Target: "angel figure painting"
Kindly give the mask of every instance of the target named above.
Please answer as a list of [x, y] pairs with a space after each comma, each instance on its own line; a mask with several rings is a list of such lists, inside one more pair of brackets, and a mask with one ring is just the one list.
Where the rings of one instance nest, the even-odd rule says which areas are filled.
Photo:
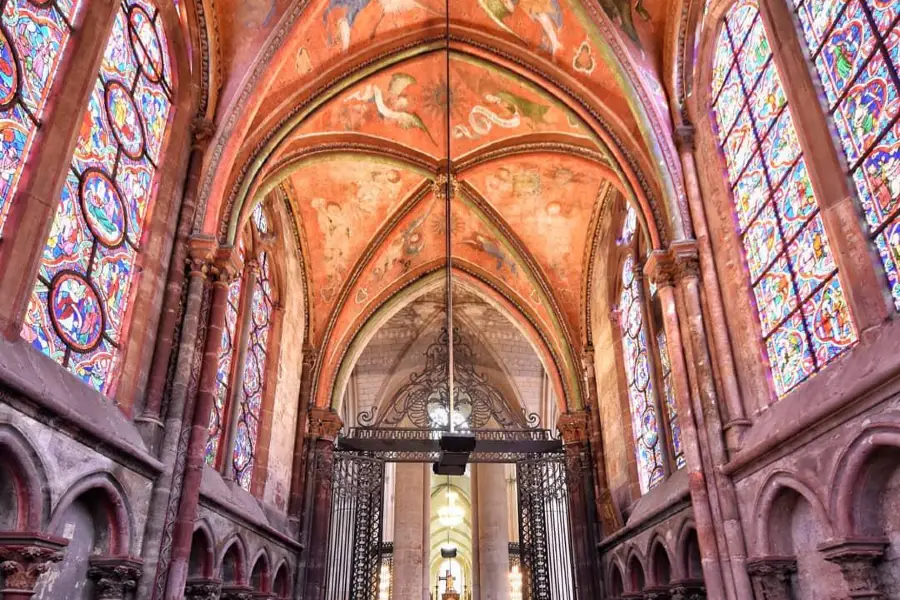
[[415, 129], [423, 132], [433, 145], [437, 146], [437, 142], [426, 124], [412, 106], [407, 90], [418, 81], [412, 75], [402, 72], [396, 72], [391, 78], [385, 90], [378, 84], [370, 84], [346, 97], [345, 103], [365, 108], [364, 117], [372, 108], [383, 122], [398, 126], [405, 130]]

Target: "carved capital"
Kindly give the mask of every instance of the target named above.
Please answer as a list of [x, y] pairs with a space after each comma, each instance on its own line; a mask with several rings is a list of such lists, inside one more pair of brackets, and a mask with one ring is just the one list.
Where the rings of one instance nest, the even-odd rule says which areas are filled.
[[216, 130], [215, 125], [211, 120], [199, 117], [195, 117], [191, 123], [191, 143], [193, 149], [202, 151], [206, 150]]
[[216, 270], [216, 281], [228, 284], [241, 276], [243, 265], [242, 258], [236, 248], [232, 246], [224, 246], [218, 248], [215, 253], [214, 259], [214, 263]]
[[674, 286], [678, 270], [672, 253], [660, 250], [657, 250], [650, 253], [644, 267], [644, 272], [651, 282], [652, 282], [659, 288]]
[[302, 363], [304, 373], [308, 370], [311, 372], [315, 365], [318, 357], [318, 352], [316, 348], [310, 344], [304, 344], [302, 354], [303, 352]]
[[219, 600], [221, 588], [221, 581], [209, 578], [191, 578], [186, 581], [184, 596], [185, 600]]
[[125, 597], [126, 591], [135, 589], [142, 572], [142, 561], [131, 557], [95, 557], [90, 560], [90, 567], [86, 575], [94, 582], [95, 598], [99, 600], [121, 600]]
[[748, 560], [747, 569], [753, 583], [755, 594], [758, 599], [771, 600], [791, 600], [792, 596], [791, 587], [791, 580], [793, 575], [797, 570], [797, 563], [795, 557], [779, 556], [773, 556]]
[[212, 236], [199, 235], [191, 237], [188, 241], [188, 255], [186, 262], [192, 277], [198, 276], [204, 278], [217, 272], [214, 263], [214, 256], [217, 246], [216, 240]]
[[645, 588], [643, 596], [644, 600], [671, 600], [671, 595], [669, 586], [663, 585], [655, 586]]
[[684, 240], [686, 241], [673, 242], [670, 247], [676, 266], [676, 275], [679, 281], [687, 279], [699, 279], [700, 273], [699, 253], [696, 242], [692, 240]]
[[220, 600], [251, 600], [253, 596], [253, 590], [249, 586], [241, 585], [229, 585], [221, 587]]
[[558, 420], [557, 425], [563, 440], [566, 445], [580, 443], [587, 443], [589, 436], [588, 427], [589, 421], [589, 417], [586, 411], [583, 410], [575, 412], [568, 412], [561, 415]]
[[671, 600], [706, 600], [706, 590], [703, 580], [682, 580], [671, 583], [670, 589], [670, 594]]
[[695, 149], [695, 128], [691, 123], [684, 121], [680, 125], [676, 126], [673, 133], [676, 147], [679, 152], [693, 152]]
[[310, 434], [316, 437], [331, 441], [335, 440], [343, 425], [343, 423], [339, 415], [333, 410], [329, 408], [312, 407], [309, 412], [309, 430]]
[[885, 549], [888, 544], [887, 540], [876, 538], [857, 538], [843, 540], [819, 548], [826, 560], [839, 566], [851, 597], [855, 599], [875, 600], [887, 597], [882, 593], [877, 568], [877, 564], [882, 560]]
[[32, 591], [38, 578], [49, 569], [51, 563], [58, 562], [63, 558], [63, 551], [68, 543], [67, 540], [39, 534], [30, 535], [21, 533], [3, 532], [0, 536], [0, 572], [4, 576], [6, 589], [28, 592]]

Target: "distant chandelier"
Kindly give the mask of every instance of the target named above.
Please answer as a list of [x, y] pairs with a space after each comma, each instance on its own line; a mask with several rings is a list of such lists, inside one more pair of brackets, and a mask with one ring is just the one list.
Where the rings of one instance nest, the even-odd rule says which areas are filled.
[[464, 509], [455, 502], [457, 496], [456, 492], [448, 491], [447, 498], [447, 504], [438, 510], [438, 520], [443, 527], [450, 528], [454, 528], [462, 523], [464, 516]]
[[[444, 431], [474, 431], [490, 426], [498, 428], [533, 429], [540, 426], [538, 414], [514, 411], [504, 399], [501, 393], [489, 383], [487, 376], [475, 371], [475, 353], [456, 329], [453, 338], [453, 384], [455, 393], [452, 405], [448, 389], [450, 335], [444, 326], [436, 340], [425, 351], [425, 369], [412, 374], [408, 383], [399, 390], [386, 408], [380, 412], [374, 406], [358, 415], [358, 422], [365, 427], [411, 426], [421, 429]], [[452, 429], [449, 423], [452, 414]]]

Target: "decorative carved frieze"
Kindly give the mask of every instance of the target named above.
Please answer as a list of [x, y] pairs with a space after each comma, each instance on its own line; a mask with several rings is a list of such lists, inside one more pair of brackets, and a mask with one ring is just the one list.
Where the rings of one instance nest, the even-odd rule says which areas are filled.
[[756, 600], [792, 600], [792, 578], [797, 570], [797, 563], [795, 557], [777, 556], [748, 560], [747, 569], [752, 581]]
[[94, 596], [96, 600], [124, 600], [128, 591], [135, 589], [142, 572], [142, 561], [131, 557], [95, 557], [90, 560], [90, 566], [87, 573], [88, 578], [94, 582]]
[[185, 600], [219, 600], [222, 585], [220, 580], [208, 578], [189, 578], [186, 583], [184, 596]]
[[0, 532], [0, 571], [4, 578], [6, 590], [14, 590], [31, 593], [38, 578], [49, 569], [51, 563], [58, 562], [63, 559], [63, 551], [68, 544], [67, 540], [41, 534], [33, 534], [13, 532]]
[[880, 600], [887, 597], [882, 592], [877, 568], [877, 564], [882, 560], [888, 541], [878, 538], [857, 538], [843, 540], [819, 548], [826, 560], [839, 566], [850, 595], [854, 600]]

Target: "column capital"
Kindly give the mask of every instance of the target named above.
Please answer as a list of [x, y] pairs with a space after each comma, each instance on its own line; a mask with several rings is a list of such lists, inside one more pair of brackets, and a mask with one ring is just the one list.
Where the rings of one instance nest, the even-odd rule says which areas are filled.
[[343, 422], [338, 414], [330, 408], [312, 407], [309, 412], [309, 431], [311, 435], [331, 441], [335, 439], [343, 426]]
[[865, 538], [861, 537], [845, 539], [819, 547], [826, 560], [838, 565], [845, 581], [852, 598], [864, 600], [875, 600], [887, 597], [881, 591], [876, 565], [883, 557], [888, 541], [882, 538]]
[[703, 580], [682, 580], [674, 582], [670, 585], [671, 600], [707, 600], [706, 590]]
[[191, 276], [197, 276], [206, 277], [215, 273], [214, 258], [214, 254], [218, 244], [214, 237], [203, 235], [195, 235], [190, 238], [187, 243], [188, 247], [188, 255], [186, 261]]
[[214, 257], [214, 262], [217, 272], [216, 281], [228, 284], [240, 277], [243, 266], [242, 258], [234, 246], [221, 246], [216, 249]]
[[201, 117], [195, 117], [191, 123], [191, 147], [196, 150], [205, 151], [213, 137], [216, 130], [214, 122], [208, 119]]
[[309, 343], [304, 343], [302, 351], [302, 364], [304, 371], [313, 369], [318, 358], [318, 349]]
[[220, 593], [222, 584], [220, 580], [209, 578], [191, 578], [186, 581], [184, 596], [185, 600], [219, 600]]
[[644, 265], [644, 272], [651, 282], [652, 282], [659, 288], [674, 286], [677, 273], [677, 267], [674, 257], [671, 252], [660, 250], [655, 250], [650, 253]]
[[679, 281], [685, 279], [690, 278], [699, 279], [700, 275], [700, 269], [699, 250], [696, 240], [685, 240], [674, 242], [669, 246], [677, 269], [676, 273]]
[[0, 571], [5, 579], [5, 588], [25, 592], [31, 592], [38, 578], [49, 569], [51, 563], [62, 561], [63, 551], [68, 544], [68, 540], [37, 533], [32, 534], [13, 532], [1, 532], [0, 537]]
[[587, 443], [589, 436], [588, 431], [589, 417], [586, 411], [580, 410], [581, 411], [563, 413], [556, 423], [565, 444]]
[[134, 590], [142, 573], [142, 560], [130, 557], [101, 557], [91, 558], [87, 576], [95, 583], [95, 597], [99, 600], [121, 600], [125, 598], [126, 590]]
[[644, 600], [670, 600], [671, 596], [670, 586], [666, 585], [658, 585], [658, 586], [645, 587], [643, 596]]
[[791, 578], [797, 571], [797, 562], [794, 556], [769, 556], [747, 560], [747, 571], [751, 578], [757, 597], [773, 600], [791, 600]]

